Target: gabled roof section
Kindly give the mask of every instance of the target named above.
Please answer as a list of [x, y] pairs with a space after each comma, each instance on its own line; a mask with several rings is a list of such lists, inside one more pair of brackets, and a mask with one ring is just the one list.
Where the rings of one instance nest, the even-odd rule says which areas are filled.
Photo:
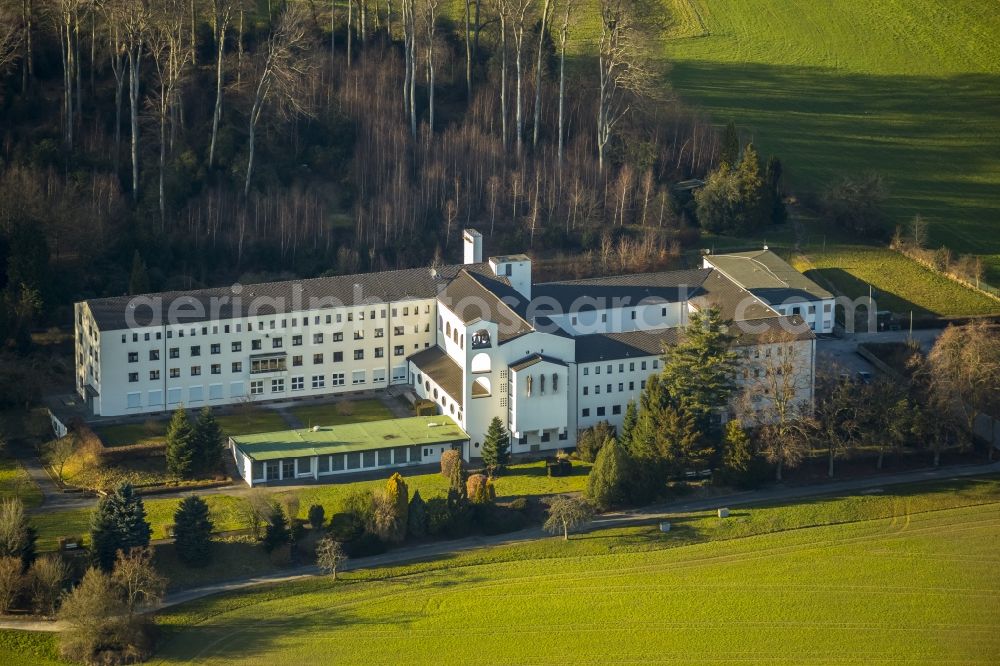
[[509, 368], [515, 372], [519, 372], [542, 362], [546, 362], [564, 367], [568, 364], [560, 360], [547, 356], [539, 354], [532, 354], [510, 365]]
[[697, 294], [702, 284], [711, 273], [711, 269], [691, 269], [664, 272], [642, 273], [535, 284], [532, 289], [533, 298], [545, 297], [555, 299], [565, 311], [569, 311], [578, 298], [593, 298], [606, 300], [608, 307], [617, 300], [622, 305], [634, 305], [644, 300], [657, 300], [665, 302], [682, 302]]
[[463, 369], [442, 349], [436, 346], [421, 351], [407, 358], [420, 370], [443, 389], [461, 409], [464, 403], [463, 378]]
[[[131, 307], [136, 297], [126, 296], [86, 300], [100, 331], [128, 329], [127, 313], [132, 310], [137, 325], [146, 326], [156, 321], [177, 324], [187, 324], [260, 315], [268, 316], [307, 309], [314, 303], [316, 309], [415, 299], [434, 298], [447, 282], [461, 272], [469, 274], [493, 274], [487, 263], [466, 265], [449, 265], [436, 268], [419, 268], [243, 285], [235, 293], [232, 286], [216, 288], [144, 294], [141, 306]], [[159, 308], [159, 313], [152, 312], [151, 302]], [[174, 314], [173, 321], [166, 321], [168, 313]]]
[[704, 259], [721, 271], [732, 280], [771, 305], [787, 302], [835, 298], [832, 294], [796, 270], [773, 251], [763, 249], [753, 251], [716, 255], [705, 255]]
[[691, 299], [691, 304], [700, 310], [712, 307], [718, 307], [723, 320], [732, 321], [780, 316], [761, 299], [731, 280], [718, 270], [712, 270], [701, 286], [698, 294]]
[[530, 324], [514, 309], [523, 307], [523, 299], [507, 284], [495, 277], [478, 275], [474, 277], [469, 271], [461, 270], [455, 278], [438, 294], [438, 301], [454, 313], [467, 325], [480, 321], [490, 321], [498, 326], [498, 337], [501, 344], [534, 330]]
[[576, 337], [576, 359], [578, 363], [588, 363], [609, 360], [618, 360], [661, 355], [664, 344], [677, 344], [682, 330], [675, 327], [643, 331], [633, 331], [621, 333], [603, 333], [583, 335]]

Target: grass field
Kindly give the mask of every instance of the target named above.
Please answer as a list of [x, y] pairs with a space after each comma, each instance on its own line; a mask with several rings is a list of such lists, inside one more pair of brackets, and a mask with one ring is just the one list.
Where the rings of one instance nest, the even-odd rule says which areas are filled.
[[[533, 496], [557, 493], [583, 491], [590, 465], [574, 460], [574, 472], [571, 476], [550, 478], [546, 474], [543, 462], [514, 465], [496, 481], [497, 496], [501, 499], [517, 496]], [[38, 531], [38, 546], [40, 550], [54, 550], [59, 536], [85, 536], [89, 528], [91, 509], [73, 509], [40, 513], [32, 516], [32, 522]], [[383, 479], [314, 485], [293, 491], [274, 489], [277, 495], [293, 492], [300, 498], [300, 517], [305, 518], [310, 504], [321, 504], [329, 516], [339, 509], [345, 496], [354, 489], [384, 487], [388, 474]], [[205, 494], [204, 498], [208, 504], [216, 530], [224, 531], [244, 528], [235, 512], [239, 496], [220, 494]], [[144, 503], [154, 538], [164, 538], [165, 526], [173, 523], [173, 516], [180, 499], [148, 497]], [[448, 480], [434, 472], [405, 476], [411, 495], [417, 489], [425, 499], [447, 495]]]
[[[165, 442], [169, 418], [148, 419], [141, 423], [131, 423], [112, 425], [95, 428], [105, 446], [112, 447], [140, 444]], [[225, 435], [238, 435], [285, 429], [289, 426], [279, 413], [265, 408], [254, 408], [248, 411], [223, 415], [217, 415], [217, 419]], [[189, 418], [193, 419], [197, 417], [197, 410], [189, 410]]]
[[392, 412], [378, 400], [374, 399], [344, 401], [328, 404], [323, 404], [295, 407], [290, 410], [294, 416], [307, 426], [314, 425], [332, 426], [348, 423], [375, 421], [394, 418]]
[[725, 522], [709, 514], [679, 516], [670, 534], [648, 527], [607, 530], [576, 537], [567, 543], [554, 539], [463, 553], [450, 558], [387, 569], [350, 572], [337, 582], [311, 580], [199, 601], [161, 613], [160, 622], [167, 638], [153, 663], [246, 664], [340, 662], [365, 663], [453, 663], [489, 657], [491, 663], [604, 663], [625, 661], [691, 663], [995, 663], [1000, 655], [1000, 637], [994, 629], [1000, 618], [1000, 558], [993, 547], [1000, 531], [995, 502], [1000, 501], [1000, 482], [994, 479], [955, 481], [876, 494], [739, 510]]
[[832, 245], [826, 250], [816, 249], [792, 258], [793, 267], [813, 277], [818, 275], [850, 298], [868, 297], [870, 283], [876, 291], [875, 300], [877, 308], [905, 314], [912, 310], [915, 316], [930, 314], [943, 316], [956, 315], [989, 314], [1000, 311], [1000, 302], [967, 288], [924, 267], [909, 258], [887, 249], [865, 246]]
[[20, 498], [26, 507], [32, 507], [40, 504], [42, 497], [41, 491], [27, 473], [15, 460], [5, 457], [0, 457], [0, 499], [14, 497]]
[[904, 223], [919, 212], [931, 221], [931, 240], [961, 253], [983, 254], [988, 262], [987, 281], [1000, 282], [1000, 81], [1000, 14], [993, 3], [976, 0], [907, 0], [815, 2], [803, 0], [664, 0], [673, 21], [663, 42], [671, 84], [682, 97], [707, 110], [718, 125], [735, 118], [746, 140], [753, 140], [764, 154], [780, 155], [791, 189], [819, 191], [838, 176], [868, 170], [885, 175], [890, 192], [891, 224]]

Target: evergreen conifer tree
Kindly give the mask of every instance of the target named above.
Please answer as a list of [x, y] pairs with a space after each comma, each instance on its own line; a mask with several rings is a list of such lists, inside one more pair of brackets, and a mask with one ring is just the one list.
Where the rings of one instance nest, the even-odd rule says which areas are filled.
[[509, 462], [509, 436], [499, 417], [494, 417], [491, 421], [482, 448], [482, 456], [484, 464], [491, 475], [498, 472], [502, 471]]
[[192, 439], [192, 447], [194, 456], [193, 471], [197, 473], [212, 474], [218, 471], [222, 464], [222, 442], [223, 438], [222, 431], [210, 407], [206, 406], [201, 410], [193, 428]]
[[631, 438], [638, 419], [638, 410], [634, 400], [629, 400], [626, 409], [621, 430], [618, 439], [625, 450], [629, 450], [631, 446]]
[[169, 473], [180, 478], [189, 478], [194, 474], [196, 456], [194, 431], [183, 406], [179, 406], [172, 416], [167, 432], [166, 451], [167, 469]]
[[415, 490], [409, 503], [408, 512], [408, 537], [415, 539], [420, 539], [426, 536], [427, 532], [427, 510], [426, 503], [420, 495], [419, 490]]
[[720, 164], [726, 164], [731, 167], [735, 167], [739, 161], [740, 151], [740, 143], [738, 131], [735, 121], [731, 120], [726, 127], [723, 136], [719, 159]]
[[409, 501], [407, 484], [401, 475], [397, 471], [388, 479], [386, 487], [386, 493], [393, 508], [393, 518], [387, 534], [389, 542], [402, 542], [405, 538], [408, 527], [408, 515]]
[[278, 503], [273, 503], [267, 519], [267, 523], [263, 543], [264, 548], [269, 554], [284, 545], [290, 543], [291, 537], [288, 525], [288, 520], [282, 507]]
[[185, 498], [180, 502], [174, 516], [174, 527], [175, 547], [179, 560], [190, 566], [201, 566], [207, 564], [210, 558], [210, 539], [213, 526], [209, 514], [207, 503], [200, 497], [192, 495]]
[[609, 438], [602, 447], [588, 477], [585, 495], [588, 500], [599, 508], [606, 509], [624, 502], [628, 499], [625, 484], [626, 480], [632, 475], [629, 474], [630, 462], [627, 450], [615, 438]]
[[91, 555], [95, 565], [106, 571], [112, 570], [119, 549], [128, 553], [132, 548], [149, 546], [151, 531], [141, 497], [135, 494], [130, 483], [122, 483], [111, 493], [101, 498], [91, 518]]

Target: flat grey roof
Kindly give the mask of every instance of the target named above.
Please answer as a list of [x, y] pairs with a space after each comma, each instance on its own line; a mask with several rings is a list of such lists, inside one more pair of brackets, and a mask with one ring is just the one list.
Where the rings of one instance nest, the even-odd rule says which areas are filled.
[[772, 305], [788, 302], [835, 298], [832, 294], [796, 270], [774, 252], [762, 249], [753, 251], [716, 255], [705, 255], [704, 259], [717, 268], [732, 280], [763, 300]]

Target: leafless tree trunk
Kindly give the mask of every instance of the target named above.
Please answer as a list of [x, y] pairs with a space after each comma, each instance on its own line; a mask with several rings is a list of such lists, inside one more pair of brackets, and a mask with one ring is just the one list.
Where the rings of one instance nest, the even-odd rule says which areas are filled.
[[500, 56], [501, 60], [500, 91], [500, 108], [502, 139], [502, 144], [505, 149], [508, 144], [507, 109], [507, 24], [511, 11], [511, 0], [496, 0], [496, 6], [500, 27]]
[[[23, 34], [20, 40], [24, 48], [23, 52], [22, 75], [22, 93], [27, 91], [34, 77], [33, 42], [34, 16], [34, 0], [22, 0], [22, 26]], [[14, 44], [14, 38], [8, 38], [8, 44]]]
[[638, 29], [631, 5], [624, 0], [601, 0], [601, 34], [599, 44], [599, 88], [596, 138], [597, 138], [599, 168], [603, 171], [606, 146], [617, 124], [631, 109], [627, 95], [638, 96], [645, 94], [648, 82], [648, 72], [638, 44]]
[[222, 112], [223, 91], [224, 54], [226, 32], [233, 18], [234, 2], [230, 0], [213, 0], [214, 18], [216, 29], [217, 52], [216, 73], [216, 93], [212, 124], [212, 130], [210, 142], [209, 161], [210, 169], [214, 164], [214, 155], [219, 124]]
[[249, 151], [244, 192], [244, 199], [249, 195], [255, 156], [255, 139], [256, 129], [267, 102], [273, 100], [280, 114], [287, 116], [309, 112], [303, 84], [311, 65], [305, 8], [298, 4], [289, 4], [285, 8], [271, 34], [263, 45], [252, 102], [249, 120]]
[[523, 131], [522, 98], [522, 67], [523, 41], [525, 29], [526, 14], [533, 0], [512, 0], [516, 3], [513, 6], [516, 20], [514, 25], [515, 41], [515, 70], [516, 74], [515, 115], [516, 151], [519, 158], [522, 154]]
[[541, 18], [541, 23], [538, 38], [538, 45], [536, 58], [534, 119], [532, 143], [534, 148], [537, 148], [541, 110], [541, 89], [542, 67], [542, 54], [544, 39], [546, 33], [552, 5], [551, 0], [544, 0], [543, 10]]
[[432, 136], [434, 132], [435, 65], [434, 60], [434, 51], [436, 34], [437, 10], [440, 0], [426, 0], [425, 11], [425, 16], [427, 43], [427, 50], [426, 54], [428, 81], [428, 110], [429, 114], [428, 121], [428, 136]]
[[74, 45], [74, 23], [78, 16], [78, 7], [80, 0], [58, 0], [53, 17], [59, 36], [60, 52], [63, 74], [63, 112], [65, 124], [64, 131], [64, 140], [67, 150], [73, 150], [73, 138], [74, 120], [76, 107], [74, 101], [74, 76], [76, 69], [75, 59], [77, 51]]
[[347, 0], [348, 9], [347, 32], [347, 67], [350, 68], [352, 63], [353, 29], [354, 0]]
[[470, 102], [472, 98], [472, 50], [470, 24], [471, 22], [471, 9], [470, 4], [473, 0], [464, 0], [464, 34], [466, 62], [465, 73], [467, 92], [467, 98]]
[[559, 90], [557, 131], [558, 135], [557, 162], [561, 178], [563, 160], [564, 146], [564, 115], [565, 93], [565, 56], [568, 33], [568, 26], [574, 0], [564, 0], [564, 8], [563, 21], [560, 30], [559, 40], [560, 56]]

